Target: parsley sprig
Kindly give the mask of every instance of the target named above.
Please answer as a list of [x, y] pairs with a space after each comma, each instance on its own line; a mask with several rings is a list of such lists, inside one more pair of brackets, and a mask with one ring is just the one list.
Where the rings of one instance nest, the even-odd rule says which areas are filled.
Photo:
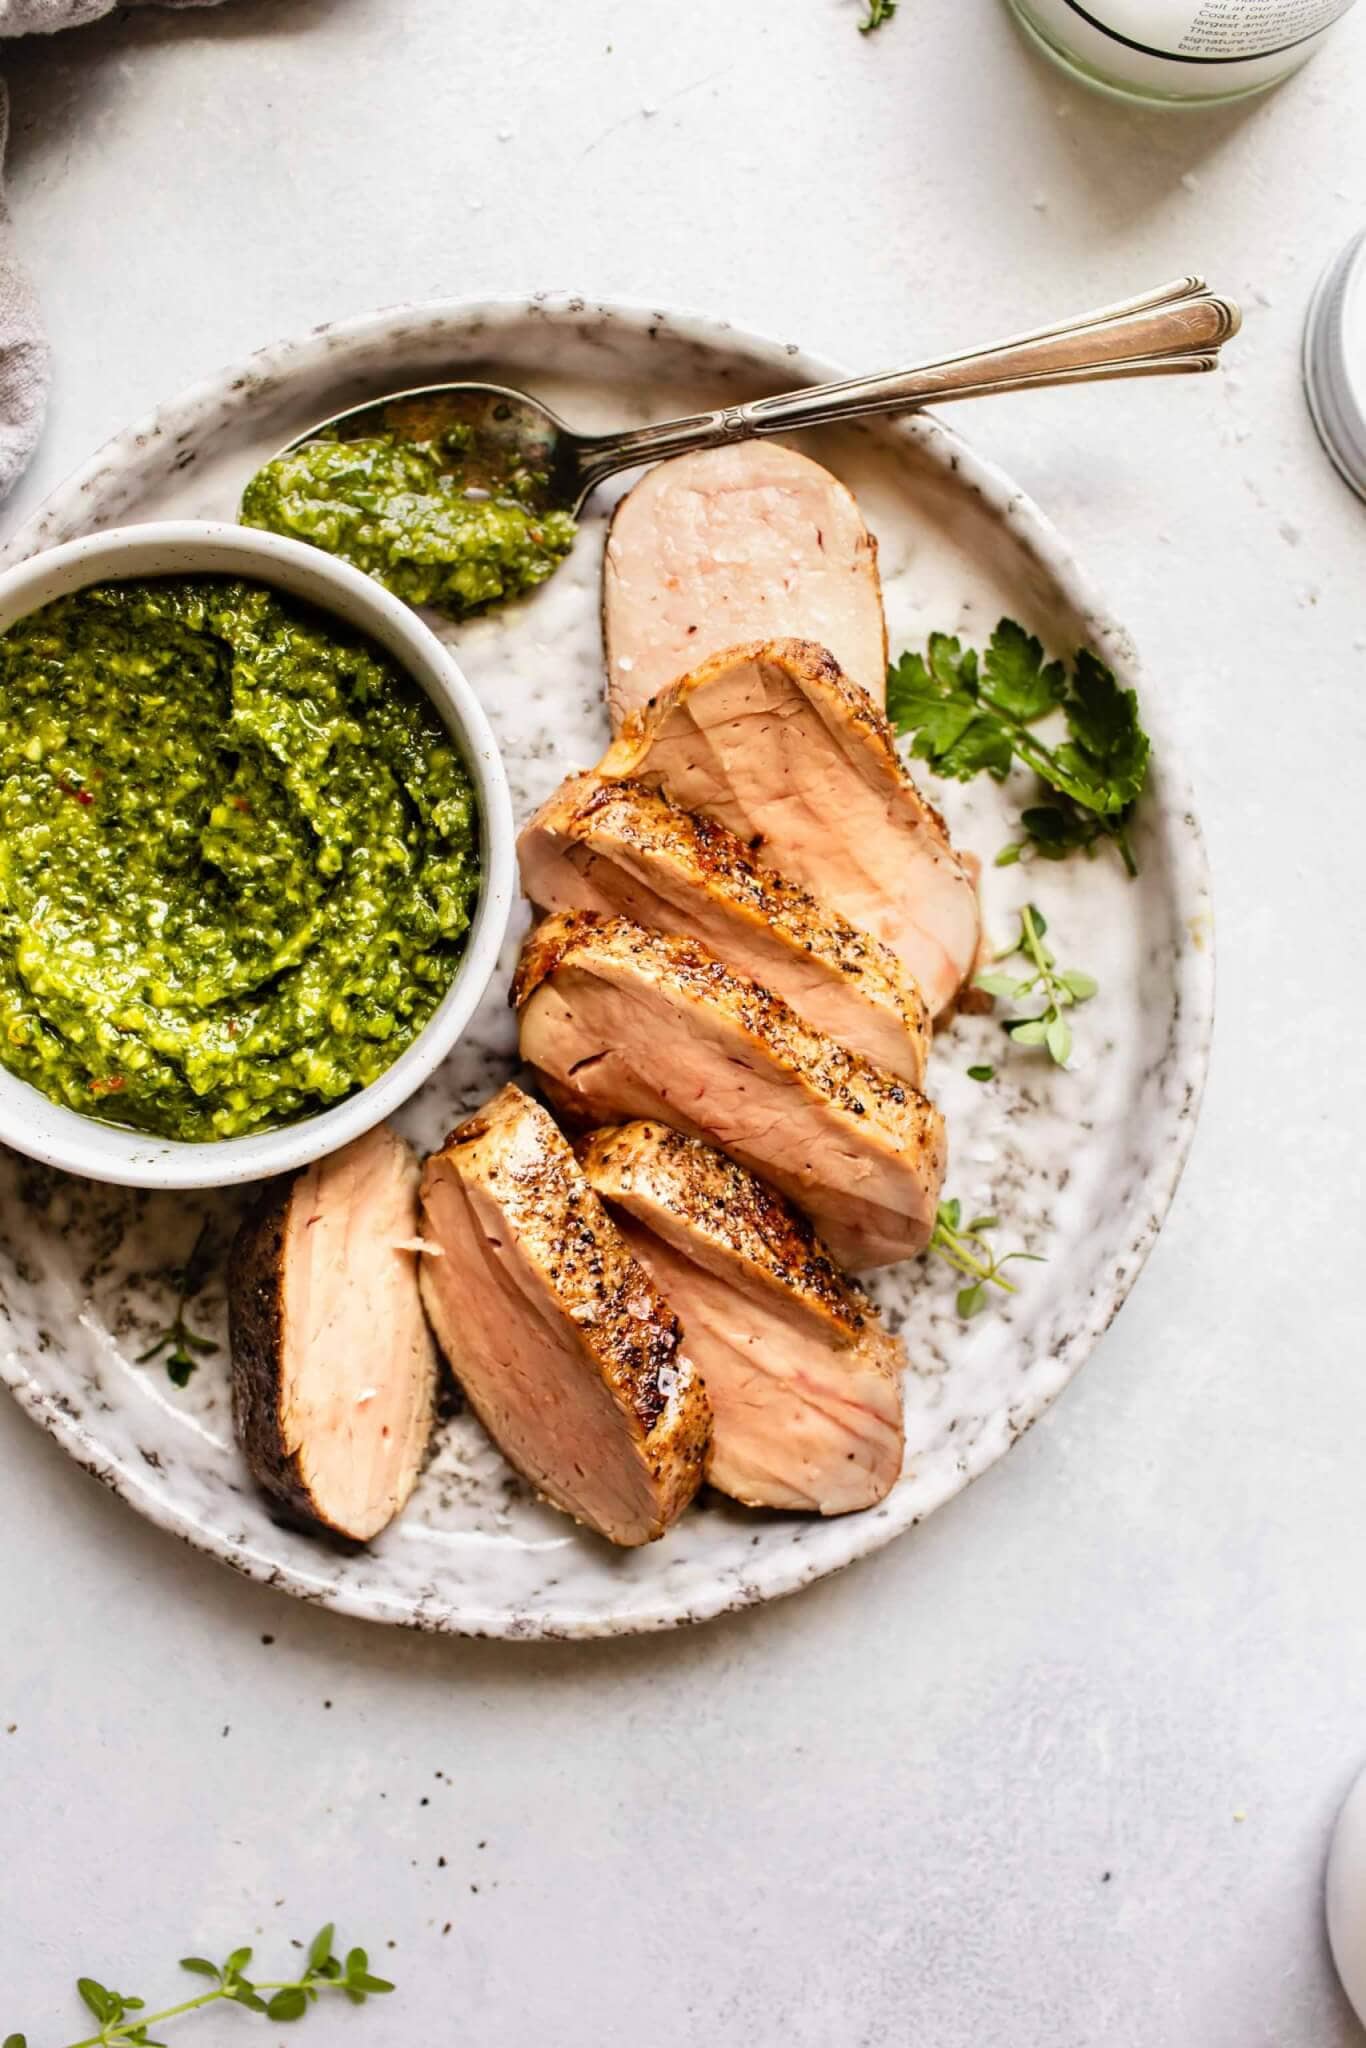
[[865, 0], [867, 11], [866, 18], [859, 24], [861, 33], [866, 35], [880, 27], [894, 16], [897, 10], [898, 0]]
[[[150, 2014], [143, 1999], [113, 1989], [86, 1975], [77, 1979], [78, 1994], [99, 2025], [99, 2031], [73, 2044], [70, 2048], [115, 2048], [115, 2044], [134, 2044], [134, 2048], [166, 2048], [152, 2039], [149, 2028], [220, 2002], [231, 2002], [276, 2022], [291, 2022], [302, 2018], [323, 1993], [340, 1993], [357, 2006], [373, 1995], [391, 1992], [394, 1984], [370, 1973], [366, 1951], [355, 1946], [340, 1959], [333, 1951], [335, 1929], [331, 1923], [319, 1931], [309, 1947], [303, 1974], [287, 1980], [252, 1980], [245, 1974], [254, 1954], [248, 1945], [234, 1949], [221, 1965], [195, 1955], [181, 1959], [180, 1968], [198, 1977], [213, 1980], [211, 1989]], [[3, 2041], [3, 2048], [28, 2048], [25, 2035], [13, 2032]]]
[[963, 1223], [961, 1203], [955, 1197], [938, 1204], [935, 1227], [927, 1248], [968, 1281], [956, 1294], [957, 1313], [966, 1320], [975, 1316], [986, 1306], [988, 1286], [1009, 1294], [1017, 1292], [1015, 1285], [1001, 1276], [1003, 1267], [1012, 1261], [1044, 1262], [1042, 1256], [1017, 1250], [997, 1256], [989, 1241], [989, 1233], [999, 1228], [999, 1219], [993, 1215], [981, 1215]]
[[[926, 655], [907, 651], [888, 671], [887, 716], [898, 732], [914, 735], [912, 754], [943, 775], [967, 782], [983, 771], [1002, 782], [1016, 762], [1031, 770], [1052, 794], [1048, 801], [1025, 808], [1020, 823], [1026, 839], [1042, 857], [1056, 859], [1079, 847], [1090, 852], [1101, 838], [1113, 840], [1130, 875], [1138, 872], [1128, 834], [1134, 808], [1146, 778], [1151, 743], [1140, 725], [1136, 692], [1120, 687], [1110, 669], [1085, 647], [1075, 654], [1070, 674], [1061, 660], [1045, 661], [1041, 643], [1011, 619], [1001, 619], [982, 656], [949, 634], [931, 634]], [[1047, 745], [1033, 729], [1039, 720], [1060, 711], [1068, 736], [1057, 746]], [[1000, 865], [1018, 858], [1023, 842], [1016, 842], [997, 857]]]
[[147, 1363], [167, 1352], [166, 1364], [168, 1376], [176, 1386], [184, 1388], [196, 1369], [198, 1357], [216, 1354], [219, 1345], [191, 1330], [187, 1320], [188, 1305], [202, 1290], [209, 1276], [212, 1254], [210, 1221], [206, 1216], [183, 1266], [172, 1270], [170, 1277], [177, 1290], [177, 1305], [173, 1320], [157, 1334], [151, 1343], [137, 1358], [137, 1363]]
[[1047, 927], [1043, 913], [1030, 903], [1019, 913], [1019, 935], [993, 959], [999, 962], [1020, 953], [1029, 961], [1032, 971], [1020, 977], [989, 973], [975, 977], [975, 986], [996, 997], [1018, 1001], [1039, 993], [1045, 998], [1045, 1008], [1033, 1015], [1003, 1019], [1004, 1028], [1015, 1044], [1045, 1048], [1056, 1064], [1065, 1065], [1072, 1051], [1073, 1033], [1064, 1011], [1094, 997], [1099, 985], [1092, 975], [1076, 969], [1058, 970], [1053, 953], [1043, 943]]

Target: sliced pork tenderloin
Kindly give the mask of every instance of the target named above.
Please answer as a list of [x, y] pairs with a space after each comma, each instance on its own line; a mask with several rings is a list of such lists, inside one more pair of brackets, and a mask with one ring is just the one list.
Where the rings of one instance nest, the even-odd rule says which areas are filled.
[[475, 1412], [509, 1461], [552, 1503], [619, 1546], [637, 1546], [661, 1536], [692, 1499], [703, 1476], [712, 1422], [703, 1386], [681, 1347], [678, 1321], [589, 1185], [549, 1113], [512, 1084], [459, 1126], [426, 1164], [422, 1184], [422, 1293], [437, 1337]]
[[656, 791], [587, 774], [570, 778], [526, 825], [519, 840], [522, 884], [531, 901], [542, 910], [582, 909], [625, 916], [646, 928], [697, 938], [729, 967], [773, 989], [811, 1026], [917, 1087], [923, 1078], [930, 1026], [924, 1002], [892, 951], [762, 863], [725, 827], [681, 809]]
[[237, 1233], [230, 1260], [229, 1299], [235, 1424], [250, 1467], [264, 1490], [288, 1516], [358, 1544], [372, 1539], [399, 1513], [412, 1491], [429, 1444], [440, 1361], [419, 1298], [417, 1260], [419, 1164], [409, 1145], [383, 1124], [338, 1151], [271, 1188]]
[[706, 1383], [715, 1423], [709, 1481], [746, 1505], [836, 1515], [861, 1510], [883, 1499], [901, 1474], [904, 1445], [901, 1380], [905, 1359], [898, 1341], [883, 1329], [873, 1304], [841, 1274], [805, 1218], [764, 1182], [718, 1151], [657, 1122], [640, 1121], [594, 1133], [579, 1150], [586, 1174], [681, 1319], [685, 1344]]
[[811, 459], [771, 440], [752, 440], [681, 456], [657, 465], [621, 500], [609, 530], [604, 564], [603, 615], [610, 715], [615, 730], [626, 715], [712, 654], [743, 641], [801, 635], [829, 646], [848, 674], [880, 705], [884, 700], [888, 651], [875, 544], [847, 487]]
[[946, 1009], [973, 966], [981, 929], [976, 888], [969, 870], [950, 845], [944, 822], [905, 772], [885, 718], [826, 650], [809, 642], [791, 640], [734, 647], [692, 671], [628, 720], [597, 772], [660, 789], [677, 804], [715, 819], [751, 846], [757, 856], [895, 950], [935, 1016]]
[[944, 1126], [934, 1106], [907, 1084], [813, 1031], [772, 991], [733, 973], [696, 941], [647, 932], [625, 920], [573, 913], [551, 915], [529, 934], [514, 987], [523, 1056], [536, 1068], [557, 1108], [584, 1125], [653, 1118], [716, 1144], [778, 1187], [806, 1213], [842, 1263], [856, 1269], [891, 1263], [922, 1251], [931, 1233], [945, 1165]]

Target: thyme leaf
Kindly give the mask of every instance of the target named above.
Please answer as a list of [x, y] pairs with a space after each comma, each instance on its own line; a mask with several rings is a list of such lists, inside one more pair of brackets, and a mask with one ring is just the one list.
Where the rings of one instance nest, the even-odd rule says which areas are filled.
[[[341, 1993], [354, 2005], [394, 1990], [392, 1983], [371, 1973], [366, 1950], [353, 1946], [341, 1959], [333, 1952], [334, 1928], [330, 1923], [310, 1943], [303, 1975], [285, 1980], [253, 1980], [245, 1974], [253, 1958], [250, 1946], [236, 1947], [221, 1964], [193, 1955], [181, 1959], [179, 1967], [195, 1977], [211, 1981], [212, 1988], [148, 2014], [144, 1999], [112, 1989], [93, 1977], [81, 1976], [76, 1983], [77, 1994], [99, 2026], [99, 2032], [71, 2044], [69, 2048], [166, 2048], [151, 2037], [150, 2028], [221, 2002], [231, 2002], [278, 2023], [300, 2020], [324, 1993]], [[25, 2035], [13, 2032], [4, 2039], [3, 2048], [28, 2048]]]
[[927, 1250], [941, 1259], [966, 1282], [955, 1295], [958, 1314], [966, 1321], [976, 1316], [987, 1305], [989, 1286], [1009, 1295], [1017, 1291], [1015, 1284], [1003, 1277], [1003, 1268], [1012, 1261], [1044, 1262], [1042, 1256], [1015, 1249], [998, 1256], [990, 1244], [990, 1234], [999, 1228], [999, 1217], [987, 1214], [963, 1222], [961, 1202], [953, 1197], [938, 1204], [935, 1226]]
[[1019, 976], [990, 972], [976, 976], [974, 985], [992, 996], [1016, 1002], [1040, 994], [1046, 1004], [1040, 1012], [1003, 1019], [1003, 1028], [1014, 1044], [1045, 1049], [1057, 1065], [1066, 1066], [1073, 1048], [1072, 1026], [1064, 1012], [1093, 998], [1099, 985], [1092, 975], [1077, 969], [1058, 970], [1054, 956], [1043, 942], [1048, 926], [1041, 910], [1029, 903], [1019, 914], [1019, 936], [993, 958], [998, 962], [1017, 954], [1024, 955], [1031, 971]]

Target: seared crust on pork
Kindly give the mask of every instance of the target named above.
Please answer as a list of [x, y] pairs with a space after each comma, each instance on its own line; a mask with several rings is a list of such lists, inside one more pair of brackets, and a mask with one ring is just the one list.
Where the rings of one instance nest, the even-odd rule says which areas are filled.
[[425, 1166], [422, 1195], [426, 1250], [420, 1263], [423, 1293], [437, 1336], [476, 1413], [509, 1460], [553, 1503], [619, 1545], [638, 1545], [661, 1535], [693, 1497], [703, 1474], [712, 1425], [705, 1392], [681, 1346], [678, 1321], [587, 1182], [566, 1140], [542, 1107], [511, 1084], [455, 1130]]
[[918, 1087], [922, 1080], [930, 1033], [925, 1002], [891, 949], [754, 857], [744, 842], [714, 820], [683, 810], [658, 791], [588, 773], [568, 779], [525, 826], [519, 840], [523, 887], [542, 910], [582, 909], [626, 916], [643, 926], [699, 939], [732, 969], [769, 986], [812, 1025]]
[[285, 1315], [282, 1293], [285, 1226], [296, 1174], [272, 1180], [238, 1229], [229, 1256], [229, 1280], [234, 1420], [241, 1445], [256, 1481], [290, 1517], [309, 1523], [315, 1519], [300, 1473], [298, 1447], [286, 1443], [279, 1400], [281, 1354]]
[[807, 641], [787, 640], [743, 644], [715, 655], [630, 716], [599, 765], [599, 775], [658, 787], [679, 805], [714, 818], [753, 848], [765, 862], [893, 948], [935, 1016], [945, 1009], [972, 968], [981, 931], [975, 883], [949, 842], [944, 822], [901, 765], [889, 725], [868, 695], [847, 677], [826, 649]]
[[417, 1161], [404, 1141], [382, 1124], [339, 1152], [271, 1185], [238, 1230], [228, 1264], [234, 1420], [247, 1461], [258, 1482], [286, 1516], [356, 1544], [370, 1540], [402, 1509], [417, 1479], [433, 1427], [439, 1359], [422, 1311], [412, 1239], [417, 1227]]
[[575, 913], [548, 916], [528, 937], [514, 984], [523, 1056], [538, 1069], [555, 1104], [581, 1123], [651, 1117], [714, 1143], [769, 1180], [806, 1212], [839, 1259], [855, 1268], [890, 1263], [923, 1250], [931, 1232], [945, 1165], [944, 1123], [932, 1104], [902, 1081], [812, 1030], [773, 992], [730, 971], [697, 942], [645, 931], [625, 920]]
[[843, 1513], [864, 1508], [883, 1498], [900, 1475], [904, 1447], [900, 1376], [906, 1362], [899, 1343], [882, 1328], [875, 1306], [838, 1269], [805, 1218], [765, 1183], [713, 1148], [656, 1122], [641, 1121], [592, 1133], [580, 1150], [590, 1183], [614, 1211], [682, 1319], [685, 1342], [705, 1376], [714, 1416], [711, 1483], [749, 1505]]

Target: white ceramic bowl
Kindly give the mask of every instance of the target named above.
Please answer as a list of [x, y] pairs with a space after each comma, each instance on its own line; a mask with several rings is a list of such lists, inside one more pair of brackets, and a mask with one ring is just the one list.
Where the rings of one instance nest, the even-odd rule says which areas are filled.
[[377, 642], [423, 690], [467, 763], [477, 794], [481, 823], [481, 885], [468, 942], [450, 989], [422, 1031], [379, 1079], [323, 1112], [287, 1126], [239, 1138], [191, 1143], [150, 1136], [76, 1113], [0, 1067], [0, 1141], [39, 1161], [100, 1181], [165, 1190], [227, 1185], [255, 1180], [299, 1167], [360, 1135], [398, 1108], [435, 1070], [463, 1032], [493, 973], [510, 914], [514, 891], [514, 827], [506, 778], [491, 729], [469, 684], [440, 641], [409, 608], [355, 568], [303, 543], [224, 523], [168, 520], [99, 532], [35, 556], [0, 577], [0, 632], [61, 595], [100, 582], [169, 574], [227, 574], [252, 579], [315, 606]]

